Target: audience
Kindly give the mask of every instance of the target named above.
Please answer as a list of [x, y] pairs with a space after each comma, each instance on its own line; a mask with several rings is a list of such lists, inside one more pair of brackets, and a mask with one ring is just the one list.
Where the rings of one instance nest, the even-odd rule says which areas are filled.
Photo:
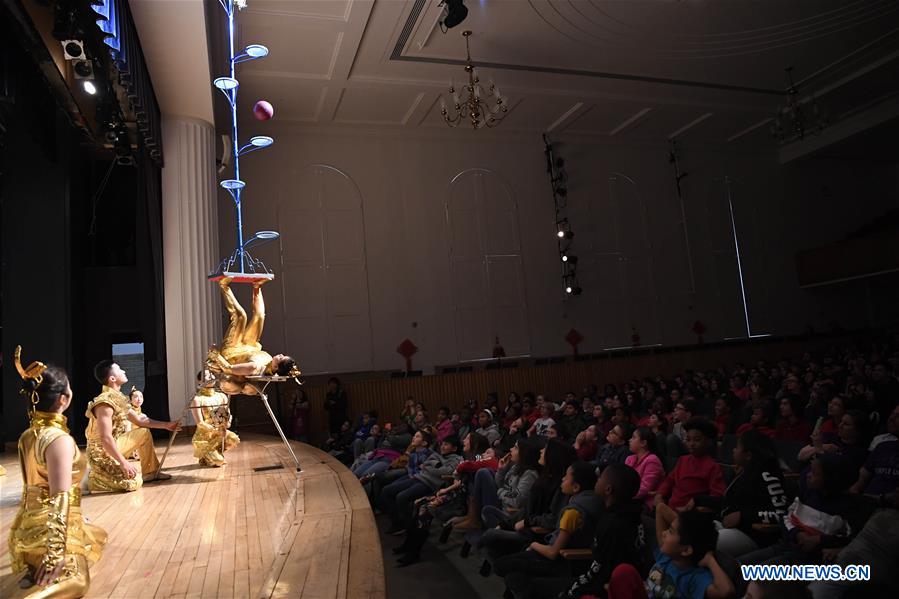
[[[678, 373], [586, 387], [580, 396], [568, 391], [557, 406], [543, 394], [509, 392], [501, 406], [497, 392], [488, 394], [481, 407], [472, 399], [456, 413], [441, 406], [430, 426], [426, 407], [409, 397], [394, 428], [371, 413], [361, 416], [354, 430], [345, 412], [333, 427], [345, 394], [336, 382], [329, 389], [331, 433], [323, 447], [349, 465], [370, 493], [372, 503], [391, 519], [389, 532], [407, 536], [397, 549], [400, 567], [418, 562], [433, 519], [442, 524], [441, 544], [455, 531], [466, 532], [485, 558], [480, 574], [504, 576], [508, 597], [720, 597], [741, 595], [843, 597], [858, 585], [847, 581], [809, 584], [751, 584], [741, 579], [738, 564], [877, 563], [888, 572], [899, 523], [899, 385], [895, 370], [899, 362], [899, 337], [872, 341], [862, 338], [813, 354]], [[873, 572], [878, 596], [896, 596], [899, 585], [894, 576]], [[592, 544], [592, 560], [563, 559], [563, 550]], [[655, 517], [655, 533], [642, 521]]]

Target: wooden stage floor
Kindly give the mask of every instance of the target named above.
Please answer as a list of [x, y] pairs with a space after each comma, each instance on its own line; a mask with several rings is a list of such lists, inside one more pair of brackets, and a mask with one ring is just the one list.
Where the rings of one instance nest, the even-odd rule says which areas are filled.
[[[212, 597], [231, 598], [262, 597], [380, 599], [385, 597], [383, 559], [374, 518], [363, 490], [349, 470], [326, 453], [308, 445], [292, 442], [304, 471], [298, 474], [280, 438], [247, 433], [238, 447], [226, 454], [229, 463], [223, 468], [202, 468], [194, 460], [188, 436], [179, 436], [166, 461], [165, 471], [172, 475], [172, 480], [150, 484], [133, 493], [88, 495], [83, 498], [83, 512], [89, 520], [107, 530], [109, 538], [101, 560], [91, 568], [92, 585], [88, 597], [118, 597], [123, 598]], [[8, 451], [0, 457], [9, 474], [0, 478], [0, 533], [3, 543], [0, 556], [0, 597], [11, 598], [28, 594], [18, 589], [18, 576], [12, 576], [6, 542], [22, 489], [16, 453]], [[261, 467], [283, 464], [281, 469], [254, 471]], [[160, 459], [165, 446], [157, 443]]]

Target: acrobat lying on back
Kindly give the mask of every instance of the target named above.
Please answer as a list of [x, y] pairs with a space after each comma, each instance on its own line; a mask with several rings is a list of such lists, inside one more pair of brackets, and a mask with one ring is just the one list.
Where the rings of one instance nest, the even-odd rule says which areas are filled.
[[215, 374], [220, 375], [220, 390], [228, 395], [241, 394], [258, 394], [256, 388], [247, 382], [246, 377], [252, 376], [275, 375], [297, 377], [300, 373], [294, 359], [288, 355], [278, 354], [272, 356], [263, 350], [260, 342], [265, 318], [265, 309], [261, 286], [266, 280], [253, 283], [253, 315], [248, 324], [246, 313], [237, 300], [230, 288], [231, 278], [225, 277], [219, 283], [230, 320], [220, 348], [211, 348], [207, 356], [207, 367]]

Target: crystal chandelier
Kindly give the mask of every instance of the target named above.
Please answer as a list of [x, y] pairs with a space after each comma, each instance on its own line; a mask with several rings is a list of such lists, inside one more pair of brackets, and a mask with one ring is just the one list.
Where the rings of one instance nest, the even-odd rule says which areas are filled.
[[780, 143], [793, 139], [802, 140], [808, 132], [819, 133], [828, 125], [827, 118], [823, 115], [814, 97], [807, 100], [799, 100], [799, 90], [793, 80], [792, 74], [793, 66], [785, 69], [787, 80], [787, 102], [786, 106], [779, 108], [772, 122], [771, 131], [772, 136]]
[[444, 119], [448, 126], [453, 127], [459, 126], [467, 118], [473, 129], [488, 128], [496, 126], [504, 117], [507, 112], [507, 99], [501, 95], [495, 83], [491, 80], [488, 88], [483, 88], [480, 83], [477, 70], [473, 65], [470, 54], [469, 39], [472, 34], [470, 30], [462, 31], [466, 44], [466, 64], [464, 68], [468, 78], [468, 84], [463, 87], [463, 91], [467, 94], [467, 98], [461, 98], [459, 93], [451, 82], [449, 90], [452, 100], [452, 107], [449, 106], [442, 95], [440, 99], [441, 111]]

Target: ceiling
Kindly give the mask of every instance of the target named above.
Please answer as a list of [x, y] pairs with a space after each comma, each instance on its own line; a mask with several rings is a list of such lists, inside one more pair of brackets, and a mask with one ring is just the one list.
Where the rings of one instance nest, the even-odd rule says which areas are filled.
[[464, 0], [470, 14], [462, 25], [443, 33], [438, 24], [440, 0], [248, 0], [249, 6], [237, 16], [238, 46], [259, 42], [271, 48], [269, 57], [238, 66], [243, 103], [265, 98], [274, 104], [277, 122], [326, 127], [371, 126], [431, 131], [446, 128], [440, 113], [440, 97], [452, 81], [462, 81], [465, 50], [461, 30], [472, 29], [471, 52], [483, 80], [493, 79], [509, 100], [510, 111], [497, 132], [561, 132], [630, 140], [684, 139], [732, 145], [772, 143], [767, 129], [773, 112], [784, 103], [785, 67], [792, 66], [802, 95], [821, 91], [819, 103], [839, 116], [897, 93], [899, 86], [899, 4], [893, 0], [745, 0], [726, 2], [707, 0], [606, 1], [602, 0]]

